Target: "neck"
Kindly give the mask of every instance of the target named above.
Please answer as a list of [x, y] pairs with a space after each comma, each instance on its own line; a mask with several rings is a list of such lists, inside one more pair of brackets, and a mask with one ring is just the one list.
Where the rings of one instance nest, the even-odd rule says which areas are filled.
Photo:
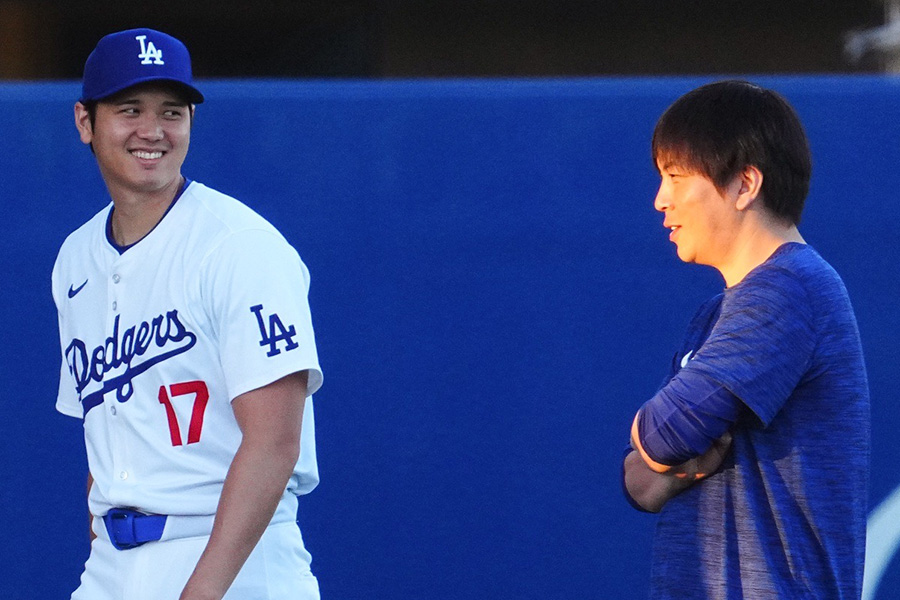
[[163, 188], [149, 192], [136, 193], [132, 191], [115, 190], [110, 186], [109, 190], [113, 200], [114, 209], [111, 221], [111, 233], [116, 244], [120, 246], [128, 246], [137, 242], [147, 235], [160, 221], [174, 200], [184, 181], [183, 177], [179, 176]]
[[775, 220], [770, 217], [765, 217], [760, 221], [751, 224], [747, 227], [737, 236], [725, 261], [717, 267], [725, 280], [726, 287], [732, 287], [742, 281], [750, 272], [768, 259], [783, 244], [791, 242], [805, 243], [796, 225]]

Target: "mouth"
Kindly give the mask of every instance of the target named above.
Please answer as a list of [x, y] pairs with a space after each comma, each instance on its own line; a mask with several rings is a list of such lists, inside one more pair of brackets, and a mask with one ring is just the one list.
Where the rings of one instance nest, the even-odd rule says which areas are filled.
[[164, 151], [152, 151], [136, 150], [132, 150], [130, 153], [137, 158], [144, 160], [155, 160], [160, 159], [164, 155]]
[[670, 230], [669, 239], [674, 242], [674, 237], [679, 230], [680, 230], [681, 226], [677, 225], [673, 225], [675, 226], [669, 226], [668, 229]]

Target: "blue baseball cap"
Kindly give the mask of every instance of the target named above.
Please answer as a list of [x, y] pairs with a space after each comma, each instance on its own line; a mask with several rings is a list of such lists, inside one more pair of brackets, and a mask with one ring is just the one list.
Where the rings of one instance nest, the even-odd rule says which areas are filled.
[[175, 83], [184, 89], [193, 105], [204, 102], [204, 96], [193, 86], [190, 54], [185, 45], [177, 39], [164, 33], [146, 28], [141, 28], [112, 33], [102, 38], [87, 59], [84, 70], [81, 102], [98, 101], [137, 84], [153, 81], [167, 81]]

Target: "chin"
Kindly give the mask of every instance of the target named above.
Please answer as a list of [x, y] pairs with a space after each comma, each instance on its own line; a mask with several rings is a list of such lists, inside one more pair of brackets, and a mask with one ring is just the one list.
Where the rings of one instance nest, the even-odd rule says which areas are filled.
[[177, 177], [162, 176], [157, 175], [140, 179], [134, 181], [134, 187], [135, 187], [147, 192], [157, 191], [164, 188], [177, 178]]
[[691, 263], [695, 261], [693, 257], [685, 248], [684, 250], [680, 246], [677, 250], [677, 256], [681, 261], [687, 263]]

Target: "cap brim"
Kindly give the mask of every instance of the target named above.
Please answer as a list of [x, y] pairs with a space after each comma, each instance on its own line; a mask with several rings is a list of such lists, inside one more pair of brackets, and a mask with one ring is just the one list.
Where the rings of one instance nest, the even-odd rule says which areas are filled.
[[158, 77], [143, 77], [128, 81], [109, 89], [94, 95], [90, 98], [81, 98], [80, 102], [102, 101], [130, 88], [136, 86], [148, 83], [157, 82], [165, 82], [171, 84], [185, 92], [191, 104], [199, 104], [203, 103], [205, 99], [202, 93], [194, 87], [179, 80], [163, 76]]

